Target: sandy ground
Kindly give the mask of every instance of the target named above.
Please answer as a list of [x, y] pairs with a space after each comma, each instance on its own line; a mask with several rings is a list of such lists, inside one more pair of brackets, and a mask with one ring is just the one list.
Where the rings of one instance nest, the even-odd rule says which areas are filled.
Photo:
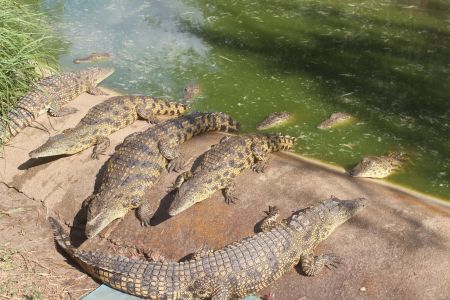
[[[254, 233], [255, 224], [263, 217], [268, 205], [277, 205], [285, 217], [293, 211], [333, 196], [343, 199], [366, 196], [370, 201], [369, 207], [359, 215], [336, 230], [334, 234], [318, 248], [318, 253], [333, 252], [342, 257], [344, 262], [336, 271], [325, 270], [319, 277], [311, 278], [302, 275], [300, 269], [292, 270], [260, 294], [273, 293], [277, 299], [290, 300], [305, 299], [450, 299], [450, 209], [444, 205], [424, 200], [403, 192], [365, 180], [351, 178], [340, 171], [333, 170], [281, 153], [272, 156], [268, 169], [261, 175], [246, 170], [236, 181], [236, 191], [240, 201], [234, 205], [225, 205], [221, 192], [172, 219], [165, 214], [173, 196], [166, 192], [177, 174], [165, 174], [154, 188], [147, 192], [147, 196], [154, 206], [153, 226], [146, 228], [141, 227], [134, 213], [129, 213], [109, 236], [96, 237], [80, 246], [86, 249], [97, 249], [135, 257], [154, 256], [157, 252], [170, 260], [179, 260], [204, 244], [217, 248]], [[72, 156], [38, 160], [29, 160], [28, 152], [45, 142], [50, 134], [37, 128], [28, 128], [13, 139], [11, 147], [5, 147], [5, 159], [0, 162], [0, 256], [0, 299], [36, 299], [79, 298], [99, 285], [59, 253], [53, 243], [51, 231], [46, 219], [50, 214], [70, 226], [74, 243], [81, 244], [83, 240], [80, 228], [83, 222], [83, 214], [80, 210], [82, 201], [94, 191], [99, 171], [116, 146], [131, 132], [140, 131], [150, 126], [141, 120], [129, 127], [113, 134], [111, 138], [112, 143], [107, 154], [96, 160], [90, 159], [91, 149]], [[52, 118], [50, 127], [47, 116], [39, 117], [38, 122], [50, 129], [52, 136], [55, 132], [74, 126], [91, 106], [103, 101], [106, 97], [83, 95], [70, 104], [80, 109], [78, 113], [62, 119]], [[221, 138], [221, 134], [207, 134], [183, 144], [182, 151], [189, 156], [198, 156]]]

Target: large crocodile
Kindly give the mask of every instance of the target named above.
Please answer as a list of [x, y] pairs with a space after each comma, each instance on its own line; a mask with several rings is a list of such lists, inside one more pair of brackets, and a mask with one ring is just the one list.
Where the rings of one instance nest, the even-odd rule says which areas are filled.
[[183, 262], [154, 262], [104, 254], [100, 252], [83, 251], [73, 247], [68, 236], [56, 220], [49, 218], [57, 244], [77, 262], [85, 271], [98, 280], [118, 290], [148, 299], [207, 299], [218, 300], [237, 299], [257, 292], [270, 284], [289, 271], [300, 262], [304, 273], [309, 276], [318, 275], [325, 267], [332, 268], [340, 264], [340, 258], [333, 254], [314, 255], [315, 249], [319, 243], [327, 238], [338, 226], [346, 221], [366, 206], [366, 200], [362, 198], [351, 200], [340, 200], [335, 198], [322, 201], [311, 207], [299, 211], [283, 221], [277, 221], [278, 210], [272, 208], [266, 219], [262, 221], [264, 231], [215, 251], [210, 250], [196, 253], [193, 259]]
[[[123, 218], [128, 211], [141, 206], [144, 194], [159, 178], [164, 169], [167, 168], [169, 172], [173, 170], [179, 170], [184, 164], [178, 149], [180, 144], [196, 135], [209, 131], [226, 131], [238, 129], [238, 123], [227, 115], [223, 113], [193, 113], [161, 123], [142, 132], [129, 135], [106, 163], [106, 170], [98, 193], [87, 198], [84, 203], [88, 205], [86, 229], [85, 233], [88, 238], [95, 236], [109, 224], [116, 219]], [[139, 218], [145, 224], [149, 223], [150, 211], [139, 209], [138, 214]]]
[[63, 155], [74, 154], [95, 145], [92, 156], [95, 159], [107, 149], [110, 143], [108, 135], [135, 122], [140, 117], [153, 123], [157, 123], [156, 115], [179, 115], [183, 113], [187, 110], [188, 106], [184, 104], [156, 99], [149, 96], [117, 96], [109, 99], [91, 108], [88, 112], [74, 128], [64, 130], [61, 134], [49, 138], [46, 143], [29, 153], [30, 157], [34, 158], [57, 155]]
[[216, 191], [222, 189], [227, 203], [234, 202], [236, 198], [233, 193], [234, 189], [234, 178], [246, 169], [251, 168], [256, 172], [262, 172], [266, 166], [268, 158], [267, 153], [271, 152], [291, 149], [294, 145], [295, 139], [289, 136], [275, 135], [244, 135], [240, 136], [230, 136], [226, 137], [218, 144], [214, 146], [204, 154], [202, 159], [198, 164], [194, 164], [192, 171], [182, 173], [176, 180], [174, 187], [178, 189], [174, 200], [169, 210], [169, 214], [173, 216], [185, 210], [196, 203], [208, 198]]
[[399, 168], [407, 158], [406, 153], [402, 152], [398, 152], [394, 151], [382, 156], [368, 156], [363, 158], [353, 169], [349, 171], [349, 174], [354, 177], [384, 178], [388, 176], [393, 172]]
[[26, 127], [30, 125], [37, 117], [47, 112], [52, 116], [59, 117], [74, 113], [78, 110], [72, 107], [63, 107], [63, 106], [83, 93], [86, 92], [93, 94], [105, 94], [96, 86], [102, 81], [114, 72], [114, 68], [97, 68], [96, 67], [74, 72], [68, 72], [47, 77], [39, 81], [33, 89], [22, 97], [14, 110], [10, 111], [7, 116], [7, 121], [3, 121], [0, 125], [0, 144], [4, 144]]

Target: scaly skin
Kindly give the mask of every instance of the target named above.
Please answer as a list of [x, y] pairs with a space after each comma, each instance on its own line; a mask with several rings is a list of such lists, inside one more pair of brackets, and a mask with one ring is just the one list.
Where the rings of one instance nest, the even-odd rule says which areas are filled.
[[8, 113], [8, 122], [3, 122], [0, 125], [0, 144], [4, 144], [26, 127], [30, 125], [37, 117], [47, 112], [52, 116], [59, 117], [74, 113], [78, 110], [71, 107], [62, 107], [66, 104], [85, 92], [93, 94], [104, 94], [97, 87], [98, 84], [114, 72], [114, 68], [89, 68], [84, 70], [75, 72], [68, 72], [47, 77], [38, 82], [35, 88], [22, 97], [15, 109]]
[[[266, 220], [268, 223], [265, 231], [229, 245], [219, 250], [204, 253], [189, 261], [183, 262], [152, 262], [75, 249], [61, 226], [52, 218], [48, 218], [52, 226], [56, 242], [89, 274], [104, 283], [123, 292], [148, 299], [201, 299], [224, 300], [241, 298], [265, 288], [300, 262], [306, 275], [311, 276], [317, 275], [325, 267], [331, 268], [339, 265], [340, 259], [331, 253], [314, 256], [315, 247], [333, 232], [335, 228], [349, 219], [366, 205], [366, 199], [340, 200], [335, 198], [319, 202], [314, 206], [297, 212], [287, 219], [277, 223], [273, 218]], [[277, 209], [272, 212], [278, 215]]]
[[262, 130], [277, 126], [287, 121], [291, 118], [292, 114], [288, 112], [276, 112], [269, 114], [257, 127], [258, 130]]
[[[194, 113], [161, 123], [140, 133], [134, 133], [126, 138], [106, 164], [106, 170], [98, 193], [86, 199], [85, 204], [89, 205], [88, 209], [86, 229], [85, 233], [88, 238], [95, 236], [109, 224], [116, 219], [124, 217], [127, 212], [140, 206], [144, 200], [143, 195], [159, 178], [163, 170], [167, 168], [169, 172], [173, 170], [179, 170], [184, 164], [179, 154], [178, 149], [180, 144], [196, 135], [209, 131], [225, 131], [238, 129], [238, 123], [223, 113]], [[150, 212], [145, 210], [139, 210], [138, 214], [142, 224], [149, 224]]]
[[119, 96], [108, 99], [91, 108], [83, 119], [73, 128], [64, 130], [62, 133], [52, 137], [43, 145], [29, 153], [30, 157], [34, 158], [58, 155], [68, 155], [77, 153], [95, 145], [92, 156], [92, 158], [96, 159], [105, 152], [110, 143], [108, 135], [133, 123], [140, 117], [153, 123], [157, 123], [156, 115], [179, 115], [183, 113], [188, 109], [187, 105], [174, 102], [170, 102], [153, 98], [149, 96]]
[[391, 152], [386, 155], [382, 156], [372, 156], [364, 157], [349, 173], [351, 176], [356, 177], [384, 178], [388, 176], [393, 172], [399, 168], [400, 168], [404, 161], [407, 160], [406, 154], [401, 152]]
[[256, 172], [262, 172], [266, 166], [268, 158], [267, 153], [271, 152], [291, 149], [294, 145], [295, 139], [289, 136], [273, 135], [244, 135], [238, 136], [225, 137], [220, 143], [214, 146], [204, 154], [202, 159], [198, 164], [194, 164], [193, 170], [181, 174], [176, 180], [174, 187], [179, 189], [169, 210], [169, 214], [173, 216], [185, 210], [196, 203], [204, 200], [208, 198], [215, 192], [222, 189], [225, 195], [225, 199], [227, 203], [235, 202], [236, 198], [233, 194], [234, 186], [234, 178], [244, 170], [251, 168]]
[[336, 112], [338, 113], [333, 113], [328, 119], [320, 123], [317, 127], [319, 129], [329, 129], [338, 125], [339, 125], [344, 122], [348, 121], [352, 119], [352, 116], [346, 113], [342, 112]]
[[73, 61], [75, 64], [88, 63], [106, 60], [109, 59], [110, 59], [111, 55], [109, 53], [105, 52], [101, 52], [99, 53], [91, 53], [91, 54], [87, 56], [82, 58], [78, 58]]

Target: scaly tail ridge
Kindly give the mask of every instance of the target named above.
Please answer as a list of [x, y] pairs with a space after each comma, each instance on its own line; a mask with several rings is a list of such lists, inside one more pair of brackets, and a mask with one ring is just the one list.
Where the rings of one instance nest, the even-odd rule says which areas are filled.
[[75, 247], [71, 244], [70, 239], [68, 235], [58, 221], [52, 217], [48, 217], [48, 221], [53, 229], [53, 233], [55, 241], [64, 251], [70, 254], [74, 252], [75, 251]]
[[272, 143], [273, 150], [278, 151], [282, 151], [291, 150], [296, 142], [296, 138], [288, 135], [283, 135], [279, 134], [277, 135], [270, 135], [269, 138], [271, 139]]

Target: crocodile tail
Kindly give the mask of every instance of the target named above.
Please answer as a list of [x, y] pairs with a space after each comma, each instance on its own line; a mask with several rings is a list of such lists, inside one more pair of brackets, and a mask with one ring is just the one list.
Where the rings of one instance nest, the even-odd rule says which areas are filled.
[[144, 96], [144, 99], [143, 99], [146, 104], [146, 106], [151, 107], [152, 110], [154, 114], [159, 115], [166, 115], [177, 116], [181, 115], [187, 111], [190, 107], [188, 104], [181, 103], [169, 101], [161, 99], [157, 99], [152, 97], [148, 97]]
[[73, 253], [75, 251], [75, 247], [71, 244], [70, 239], [68, 235], [62, 227], [57, 220], [52, 217], [48, 217], [48, 220], [53, 230], [53, 233], [55, 241], [63, 250], [69, 253]]
[[296, 138], [286, 135], [276, 134], [278, 135], [269, 135], [269, 137], [272, 142], [272, 150], [274, 151], [278, 151], [291, 150], [295, 144]]

